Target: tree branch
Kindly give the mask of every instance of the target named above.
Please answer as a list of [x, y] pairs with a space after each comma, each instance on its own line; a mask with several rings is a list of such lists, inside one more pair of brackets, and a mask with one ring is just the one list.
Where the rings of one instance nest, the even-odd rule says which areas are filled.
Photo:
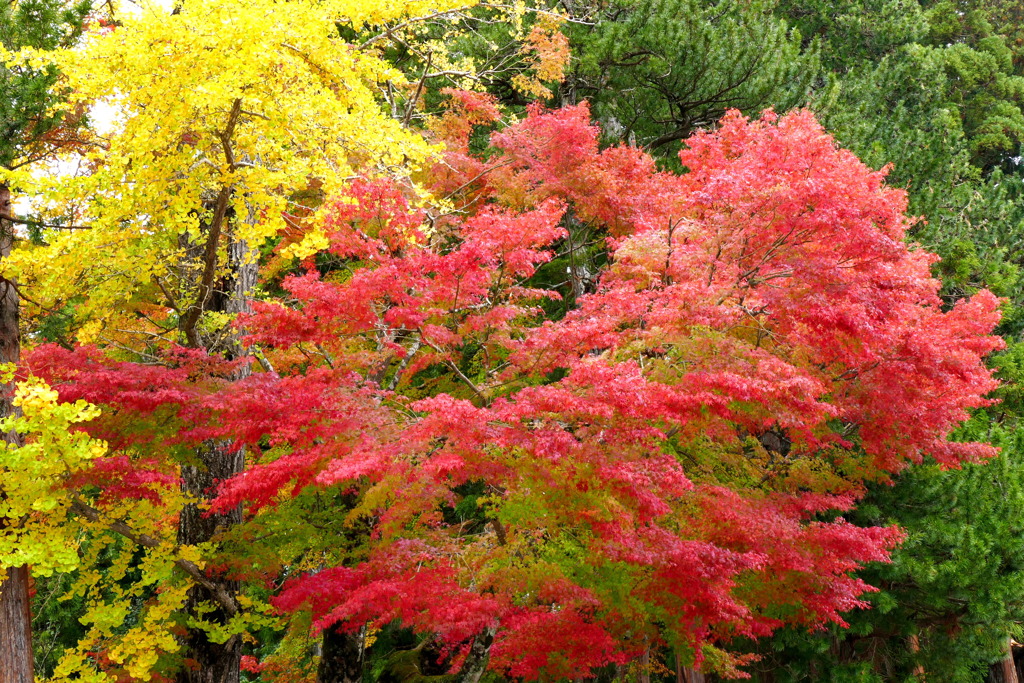
[[403, 125], [408, 126], [415, 108], [416, 103], [419, 99], [422, 93], [425, 81], [431, 65], [432, 64], [433, 52], [429, 52], [427, 56], [427, 60], [421, 77], [418, 84], [415, 92], [408, 104], [403, 120]]
[[383, 32], [372, 37], [366, 40], [359, 46], [359, 50], [361, 51], [378, 41], [387, 37], [391, 37], [393, 33], [411, 24], [438, 18], [455, 13], [459, 13], [468, 8], [468, 7], [457, 8], [412, 18], [387, 29]]
[[[102, 519], [99, 511], [76, 497], [73, 501], [70, 510], [94, 523], [105, 524], [108, 529], [141, 546], [149, 548], [156, 548], [163, 545], [161, 541], [149, 535], [137, 532], [120, 519], [108, 523]], [[223, 587], [210, 580], [196, 564], [184, 558], [178, 558], [174, 564], [197, 583], [207, 589], [228, 614], [233, 616], [240, 611], [239, 605], [227, 592]]]
[[33, 221], [25, 219], [21, 219], [4, 213], [0, 213], [0, 219], [24, 225], [35, 226], [52, 229], [75, 230], [92, 230], [90, 226], [63, 225], [46, 223], [39, 221]]
[[[210, 223], [208, 236], [203, 255], [204, 269], [196, 300], [182, 319], [181, 328], [190, 346], [199, 347], [199, 341], [196, 332], [196, 325], [210, 295], [216, 270], [218, 245], [233, 188], [229, 183], [220, 189], [215, 203], [213, 216]], [[233, 151], [230, 144], [234, 129], [241, 112], [241, 98], [235, 98], [224, 132], [217, 133], [223, 145], [225, 158], [229, 168], [233, 167], [235, 162]]]

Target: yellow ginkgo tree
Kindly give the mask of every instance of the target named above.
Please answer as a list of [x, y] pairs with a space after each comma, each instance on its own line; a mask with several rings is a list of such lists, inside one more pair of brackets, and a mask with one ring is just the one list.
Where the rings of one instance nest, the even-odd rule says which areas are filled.
[[[3, 277], [16, 278], [31, 315], [65, 321], [65, 342], [95, 342], [125, 360], [155, 362], [159, 350], [179, 345], [236, 358], [244, 354], [228, 321], [247, 308], [255, 287], [258, 249], [295, 233], [303, 236], [286, 252], [302, 258], [325, 246], [317, 215], [320, 203], [358, 177], [407, 176], [434, 152], [430, 144], [382, 110], [382, 93], [417, 88], [381, 58], [374, 39], [351, 40], [423, 17], [436, 17], [466, 4], [465, 0], [222, 0], [184, 1], [168, 7], [148, 2], [91, 31], [72, 49], [7, 54], [3, 59], [58, 69], [70, 95], [67, 110], [91, 110], [97, 124], [91, 138], [52, 175], [0, 170], [0, 182], [35, 200], [37, 239], [23, 244], [3, 262]], [[242, 644], [237, 624], [241, 612], [258, 621], [258, 609], [243, 610], [234, 581], [201, 569], [204, 559], [190, 549], [212, 552], [219, 534], [242, 519], [240, 509], [209, 516], [203, 502], [214, 483], [242, 470], [245, 455], [212, 440], [195, 452], [180, 456], [180, 485], [167, 487], [161, 508], [142, 501], [103, 509], [79, 498], [67, 510], [100, 537], [94, 548], [126, 543], [147, 548], [148, 577], [170, 572], [176, 577], [124, 636], [126, 615], [113, 608], [112, 591], [126, 603], [143, 595], [109, 582], [105, 599], [95, 588], [100, 575], [83, 568], [80, 591], [93, 602], [86, 619], [91, 634], [57, 667], [57, 677], [105, 680], [91, 654], [100, 642], [120, 632], [120, 641], [103, 645], [107, 657], [126, 666], [129, 675], [144, 679], [161, 653], [182, 645], [187, 681], [236, 680]], [[175, 640], [164, 627], [173, 612], [184, 612], [185, 633]], [[131, 552], [122, 554], [108, 575], [123, 579]], [[251, 371], [243, 362], [235, 371], [237, 379]], [[164, 522], [145, 522], [147, 513]]]
[[[381, 111], [379, 92], [384, 85], [403, 87], [406, 79], [372, 52], [342, 40], [339, 26], [357, 30], [418, 13], [436, 13], [452, 2], [380, 2], [369, 0], [282, 3], [271, 0], [216, 0], [164, 9], [149, 4], [138, 16], [126, 15], [119, 26], [93, 33], [81, 48], [38, 55], [38, 60], [55, 62], [75, 95], [66, 106], [101, 104], [110, 119], [108, 134], [97, 134], [94, 145], [78, 158], [80, 172], [37, 179], [9, 172], [7, 180], [39, 197], [43, 210], [69, 229], [47, 236], [48, 246], [15, 254], [8, 269], [22, 277], [40, 301], [59, 305], [88, 292], [76, 309], [79, 339], [97, 339], [131, 304], [156, 289], [177, 316], [178, 329], [191, 346], [199, 345], [199, 318], [225, 268], [227, 244], [245, 242], [251, 249], [281, 234], [294, 220], [315, 220], [316, 198], [334, 193], [357, 175], [406, 172], [431, 151], [428, 144]], [[319, 246], [314, 230], [307, 253]]]

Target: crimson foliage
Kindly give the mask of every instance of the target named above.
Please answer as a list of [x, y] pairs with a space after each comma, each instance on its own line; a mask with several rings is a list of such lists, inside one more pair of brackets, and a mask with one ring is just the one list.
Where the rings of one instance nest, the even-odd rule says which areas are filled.
[[[421, 202], [392, 180], [358, 181], [325, 212], [329, 248], [281, 282], [283, 295], [260, 302], [238, 325], [275, 369], [231, 382], [231, 362], [169, 349], [160, 367], [117, 362], [98, 350], [43, 347], [28, 362], [71, 399], [85, 398], [108, 408], [94, 429], [122, 450], [100, 467], [121, 472], [106, 494], [148, 496], [174, 466], [175, 447], [223, 438], [256, 454], [248, 471], [220, 485], [220, 508], [246, 503], [250, 522], [308, 487], [346, 491], [358, 500], [346, 515], [370, 529], [360, 552], [288, 583], [275, 602], [285, 612], [312, 608], [317, 627], [401, 624], [436, 636], [456, 657], [485, 627], [497, 628], [489, 666], [514, 677], [575, 677], [660, 644], [687, 649], [726, 671], [737, 665], [713, 645], [740, 636], [760, 637], [785, 624], [839, 623], [871, 588], [850, 573], [865, 562], [884, 560], [901, 535], [895, 528], [858, 528], [841, 517], [855, 505], [863, 485], [929, 456], [948, 467], [993, 454], [988, 445], [952, 443], [946, 437], [996, 385], [981, 359], [1001, 344], [992, 334], [999, 302], [986, 291], [943, 311], [929, 268], [935, 256], [906, 244], [906, 196], [835, 144], [807, 112], [751, 121], [731, 112], [716, 132], [694, 135], [681, 153], [684, 175], [658, 172], [649, 156], [628, 146], [600, 150], [586, 105], [543, 111], [492, 135], [487, 157], [470, 153], [470, 134], [497, 116], [489, 101], [462, 92], [435, 130], [452, 152], [422, 179], [444, 202]], [[584, 237], [603, 254], [600, 271], [578, 275]], [[574, 305], [557, 321], [544, 316], [544, 303], [572, 289]], [[568, 264], [567, 285], [542, 276]]]

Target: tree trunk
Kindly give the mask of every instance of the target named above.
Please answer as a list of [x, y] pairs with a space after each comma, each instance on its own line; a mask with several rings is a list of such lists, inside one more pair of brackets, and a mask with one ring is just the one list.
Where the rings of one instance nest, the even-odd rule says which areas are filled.
[[1007, 637], [1006, 644], [1006, 652], [1004, 658], [991, 665], [989, 673], [989, 679], [990, 683], [1019, 683], [1014, 663], [1012, 643], [1011, 639]]
[[650, 646], [648, 645], [639, 659], [639, 676], [638, 674], [639, 683], [651, 683], [650, 668]]
[[[222, 644], [210, 641], [204, 628], [190, 626], [184, 639], [186, 664], [179, 677], [179, 683], [238, 683], [240, 679], [241, 638], [235, 634]], [[218, 482], [242, 471], [244, 455], [241, 450], [231, 452], [225, 444], [210, 442], [197, 453], [199, 464], [182, 466], [181, 472], [182, 490], [202, 500], [211, 498]], [[185, 506], [180, 515], [178, 535], [178, 544], [193, 545], [210, 541], [219, 533], [241, 522], [241, 506], [222, 514], [205, 515], [199, 505], [193, 503]], [[215, 605], [214, 610], [202, 613], [202, 620], [224, 625], [232, 616], [223, 606], [219, 605], [213, 593], [206, 586], [194, 585], [189, 592], [185, 607], [190, 615], [198, 617], [200, 604]], [[208, 579], [233, 598], [239, 590], [239, 582], [211, 573]]]
[[705, 675], [700, 671], [691, 667], [683, 667], [683, 678], [686, 683], [705, 683]]
[[[32, 683], [34, 674], [31, 635], [31, 613], [29, 591], [29, 570], [27, 566], [7, 569], [5, 580], [0, 585], [0, 683]], [[0, 363], [18, 363], [20, 359], [19, 314], [19, 297], [13, 282], [0, 277]], [[7, 257], [12, 249], [14, 237], [12, 222], [0, 219], [0, 259]], [[13, 413], [13, 384], [0, 385], [0, 419]], [[13, 215], [9, 186], [0, 183], [0, 215]], [[8, 442], [18, 443], [19, 437], [14, 432], [2, 436]], [[7, 521], [0, 519], [0, 529]]]
[[363, 641], [362, 630], [352, 632], [331, 628], [323, 630], [321, 657], [317, 672], [317, 683], [362, 683], [363, 669]]
[[468, 654], [458, 674], [458, 683], [478, 683], [488, 664], [490, 651], [497, 628], [490, 625], [475, 637]]
[[29, 573], [27, 565], [8, 569], [6, 578], [0, 586], [0, 683], [33, 683], [33, 659], [31, 637], [31, 615], [29, 599]]
[[[190, 626], [184, 638], [185, 665], [178, 677], [179, 683], [239, 683], [242, 640], [236, 634], [223, 643], [212, 642], [202, 627]], [[244, 449], [232, 450], [229, 442], [209, 442], [197, 451], [196, 463], [181, 466], [181, 490], [205, 502], [214, 497], [218, 483], [244, 471]], [[235, 313], [245, 312], [250, 309], [251, 293], [256, 281], [257, 269], [255, 261], [247, 262], [248, 248], [244, 242], [231, 241], [228, 252], [232, 275], [211, 298], [207, 309]], [[206, 514], [204, 505], [192, 503], [185, 506], [179, 518], [178, 544], [191, 545], [209, 542], [219, 534], [242, 522], [242, 506], [220, 514]], [[185, 607], [190, 616], [196, 617], [200, 614], [199, 607], [205, 603], [201, 619], [218, 624], [225, 624], [232, 616], [207, 587], [195, 585], [189, 592]], [[212, 573], [209, 578], [220, 591], [234, 599], [239, 589], [238, 582]], [[226, 333], [218, 336], [227, 346], [214, 350], [212, 342], [206, 344], [208, 352], [223, 351], [230, 357], [241, 353], [235, 336]], [[233, 380], [243, 379], [251, 373], [248, 365], [242, 365]]]

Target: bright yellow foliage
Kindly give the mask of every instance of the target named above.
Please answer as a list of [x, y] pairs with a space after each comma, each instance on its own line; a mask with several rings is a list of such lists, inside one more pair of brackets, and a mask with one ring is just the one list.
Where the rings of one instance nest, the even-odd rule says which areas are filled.
[[7, 267], [45, 302], [63, 302], [88, 291], [78, 316], [94, 320], [82, 337], [96, 337], [112, 313], [127, 306], [158, 279], [173, 279], [180, 261], [181, 236], [198, 241], [204, 210], [219, 193], [229, 193], [233, 237], [255, 247], [287, 228], [289, 216], [301, 215], [316, 225], [315, 207], [294, 198], [332, 195], [355, 175], [405, 174], [433, 150], [425, 141], [380, 110], [380, 84], [404, 85], [404, 77], [369, 50], [362, 50], [339, 37], [338, 25], [357, 29], [468, 4], [462, 0], [294, 0], [212, 0], [183, 4], [178, 14], [149, 4], [114, 30], [90, 36], [85, 47], [35, 57], [55, 62], [76, 94], [71, 102], [102, 103], [117, 113], [109, 138], [101, 138], [81, 162], [81, 175], [43, 178], [9, 177], [22, 193], [39, 197], [51, 216], [69, 218], [88, 229], [48, 234], [48, 246], [26, 249], [12, 257]]
[[128, 672], [134, 679], [149, 680], [154, 666], [162, 653], [176, 651], [178, 644], [168, 626], [174, 614], [184, 606], [189, 586], [183, 582], [176, 585], [168, 585], [159, 592], [155, 603], [147, 609], [140, 625], [129, 630], [111, 649], [109, 655], [112, 661], [125, 665]]
[[66, 525], [71, 498], [61, 486], [71, 475], [86, 468], [90, 462], [106, 453], [106, 444], [74, 429], [76, 424], [93, 419], [99, 414], [99, 409], [82, 401], [74, 403], [59, 403], [57, 393], [40, 380], [32, 378], [17, 385], [14, 403], [23, 414], [0, 421], [0, 430], [7, 433], [13, 430], [24, 437], [24, 446], [4, 442], [0, 447], [0, 518], [11, 520], [0, 535], [0, 569], [29, 564], [37, 576], [72, 570], [79, 565], [77, 525]]
[[[65, 599], [81, 596], [87, 599], [87, 609], [81, 620], [88, 630], [75, 648], [65, 652], [50, 679], [53, 683], [79, 680], [111, 682], [117, 680], [117, 675], [101, 672], [92, 653], [103, 651], [111, 664], [122, 666], [134, 680], [149, 681], [159, 656], [177, 651], [180, 645], [174, 635], [174, 627], [192, 584], [184, 574], [175, 571], [175, 563], [180, 559], [192, 560], [200, 555], [200, 549], [189, 546], [176, 546], [172, 540], [166, 540], [157, 547], [145, 548], [140, 558], [138, 545], [110, 531], [106, 521], [125, 518], [118, 509], [108, 508], [99, 524], [84, 523], [91, 533], [89, 545], [83, 549], [82, 568]], [[158, 519], [161, 515], [145, 501], [136, 501], [133, 507], [134, 516], [128, 518], [133, 529], [147, 529], [147, 520]], [[92, 568], [100, 565], [100, 556], [110, 563], [102, 572]], [[142, 603], [143, 607], [135, 615], [128, 607]], [[149, 536], [159, 532], [156, 527], [148, 527]], [[134, 580], [126, 581], [130, 573]]]

